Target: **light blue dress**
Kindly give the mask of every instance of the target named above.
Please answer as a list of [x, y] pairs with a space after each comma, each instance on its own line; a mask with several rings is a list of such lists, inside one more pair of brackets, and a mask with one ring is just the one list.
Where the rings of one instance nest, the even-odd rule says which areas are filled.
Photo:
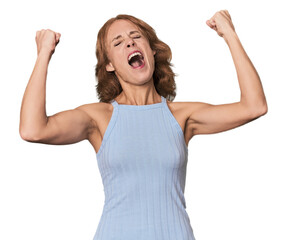
[[186, 205], [184, 194], [186, 175], [186, 169], [188, 157], [188, 151], [181, 128], [169, 109], [165, 98], [161, 95], [161, 103], [146, 105], [130, 105], [118, 104], [114, 99], [110, 102], [113, 106], [113, 112], [102, 141], [101, 147], [96, 155], [104, 189], [105, 201], [101, 217], [93, 240], [195, 240], [189, 217], [185, 209]]

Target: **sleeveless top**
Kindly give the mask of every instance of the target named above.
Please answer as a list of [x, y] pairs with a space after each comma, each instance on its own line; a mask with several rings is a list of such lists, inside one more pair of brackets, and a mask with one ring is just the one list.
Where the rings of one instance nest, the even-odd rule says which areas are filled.
[[195, 240], [189, 217], [185, 209], [186, 205], [184, 194], [186, 175], [186, 169], [188, 157], [188, 148], [185, 142], [183, 131], [169, 109], [165, 98], [161, 95], [161, 102], [147, 105], [130, 105], [118, 104], [116, 100], [112, 99], [113, 112], [105, 133], [99, 150], [96, 154], [98, 166], [104, 188], [105, 200], [101, 217], [93, 240]]

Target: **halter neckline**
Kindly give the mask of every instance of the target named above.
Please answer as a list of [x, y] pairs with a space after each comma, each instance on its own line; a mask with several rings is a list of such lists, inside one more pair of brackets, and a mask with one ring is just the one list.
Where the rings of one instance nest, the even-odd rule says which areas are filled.
[[117, 106], [121, 108], [130, 109], [139, 110], [146, 109], [150, 109], [157, 108], [163, 106], [163, 105], [166, 101], [166, 97], [165, 99], [162, 95], [161, 97], [161, 101], [162, 102], [158, 103], [143, 105], [133, 105], [123, 104], [119, 104], [114, 98], [111, 103], [115, 106]]

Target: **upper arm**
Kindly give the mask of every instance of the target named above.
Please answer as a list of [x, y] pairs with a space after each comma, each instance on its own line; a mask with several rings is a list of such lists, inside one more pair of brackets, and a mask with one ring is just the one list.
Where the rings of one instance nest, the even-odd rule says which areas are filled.
[[61, 145], [66, 144], [70, 144], [78, 142], [88, 138], [90, 131], [95, 127], [95, 123], [92, 118], [87, 112], [88, 104], [85, 104], [74, 109], [63, 111], [47, 117], [48, 119], [46, 127], [33, 139], [27, 140], [29, 141], [42, 143], [49, 144]]
[[209, 134], [221, 132], [235, 128], [247, 123], [265, 114], [267, 112], [260, 109], [251, 109], [249, 108], [241, 102], [230, 103], [226, 104], [216, 105], [200, 102], [188, 102], [189, 116], [187, 124], [190, 131], [192, 131], [192, 135], [205, 134]]

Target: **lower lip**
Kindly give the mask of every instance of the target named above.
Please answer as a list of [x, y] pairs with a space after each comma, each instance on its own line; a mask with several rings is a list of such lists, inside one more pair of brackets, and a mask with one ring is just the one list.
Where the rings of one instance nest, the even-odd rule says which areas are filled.
[[145, 65], [145, 61], [142, 62], [144, 63], [140, 66], [136, 67], [137, 68], [131, 67], [134, 69], [140, 69], [144, 67]]

